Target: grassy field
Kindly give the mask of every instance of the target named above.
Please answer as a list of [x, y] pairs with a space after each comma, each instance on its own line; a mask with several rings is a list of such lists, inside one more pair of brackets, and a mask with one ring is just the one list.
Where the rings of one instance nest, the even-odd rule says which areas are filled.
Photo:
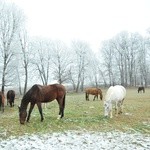
[[[31, 115], [30, 122], [24, 125], [20, 125], [19, 120], [18, 110], [18, 106], [20, 103], [20, 99], [16, 99], [14, 109], [7, 106], [5, 108], [5, 112], [0, 114], [0, 135], [1, 139], [7, 138], [11, 136], [18, 136], [26, 134], [38, 133], [39, 134], [44, 133], [59, 132], [69, 130], [83, 130], [105, 132], [114, 130], [118, 130], [124, 132], [140, 132], [144, 134], [150, 134], [150, 89], [146, 89], [146, 93], [137, 93], [137, 89], [127, 89], [127, 96], [124, 102], [124, 113], [118, 117], [114, 116], [112, 119], [104, 117], [103, 101], [97, 100], [92, 102], [93, 96], [90, 96], [90, 101], [85, 101], [85, 97], [84, 93], [68, 93], [66, 99], [65, 116], [62, 120], [57, 120], [58, 110], [58, 105], [56, 101], [49, 103], [48, 104], [47, 108], [43, 108], [44, 117], [44, 121], [40, 123], [40, 115], [36, 105]], [[107, 90], [102, 89], [104, 96], [106, 91]]]

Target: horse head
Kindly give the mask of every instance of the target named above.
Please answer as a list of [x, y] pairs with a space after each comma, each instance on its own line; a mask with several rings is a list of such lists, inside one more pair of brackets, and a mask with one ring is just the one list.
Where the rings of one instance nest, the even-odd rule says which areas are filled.
[[22, 108], [18, 106], [19, 110], [19, 116], [20, 124], [24, 124], [27, 116], [27, 111], [24, 109], [20, 109]]

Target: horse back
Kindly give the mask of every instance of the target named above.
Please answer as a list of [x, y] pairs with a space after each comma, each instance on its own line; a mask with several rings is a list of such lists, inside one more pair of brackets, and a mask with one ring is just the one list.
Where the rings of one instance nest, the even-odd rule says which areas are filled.
[[126, 94], [126, 90], [123, 86], [119, 85], [115, 85], [117, 86], [111, 86], [108, 90], [106, 94], [105, 99], [107, 101], [121, 101], [125, 98]]
[[99, 93], [99, 89], [97, 88], [88, 88], [84, 91], [88, 94], [97, 95]]
[[40, 103], [46, 102], [50, 102], [54, 100], [54, 99], [58, 99], [65, 96], [66, 92], [66, 90], [64, 86], [59, 84], [43, 85], [45, 86], [36, 84], [34, 85], [33, 85], [29, 91], [24, 95], [23, 99], [25, 100], [29, 100], [29, 102], [37, 103], [38, 102], [42, 102]]
[[55, 99], [61, 98], [63, 95], [63, 98], [66, 93], [66, 90], [64, 86], [59, 84], [46, 85], [42, 86], [44, 85], [39, 85], [35, 84], [27, 93], [28, 94], [26, 94], [24, 99], [30, 99], [30, 101], [37, 103], [38, 101], [43, 102], [49, 102], [54, 100]]

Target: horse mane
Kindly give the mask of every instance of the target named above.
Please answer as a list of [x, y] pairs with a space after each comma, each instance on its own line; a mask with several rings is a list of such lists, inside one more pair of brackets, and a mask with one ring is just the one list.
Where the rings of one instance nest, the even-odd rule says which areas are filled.
[[36, 84], [34, 85], [33, 85], [23, 97], [22, 99], [21, 106], [25, 106], [28, 105], [28, 104], [32, 99], [33, 101], [36, 100], [37, 95], [38, 96], [40, 100], [42, 97], [41, 87], [43, 86]]

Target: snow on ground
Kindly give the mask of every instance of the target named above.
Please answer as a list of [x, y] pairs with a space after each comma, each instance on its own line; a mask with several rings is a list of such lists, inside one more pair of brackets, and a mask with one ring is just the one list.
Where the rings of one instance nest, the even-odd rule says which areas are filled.
[[39, 134], [29, 135], [25, 135], [18, 138], [13, 137], [6, 140], [1, 140], [0, 143], [0, 150], [52, 150], [150, 150], [150, 135], [145, 135], [138, 133], [133, 134], [113, 131], [114, 132], [102, 132], [74, 131], [66, 131], [68, 132], [60, 133], [54, 133], [41, 135]]

